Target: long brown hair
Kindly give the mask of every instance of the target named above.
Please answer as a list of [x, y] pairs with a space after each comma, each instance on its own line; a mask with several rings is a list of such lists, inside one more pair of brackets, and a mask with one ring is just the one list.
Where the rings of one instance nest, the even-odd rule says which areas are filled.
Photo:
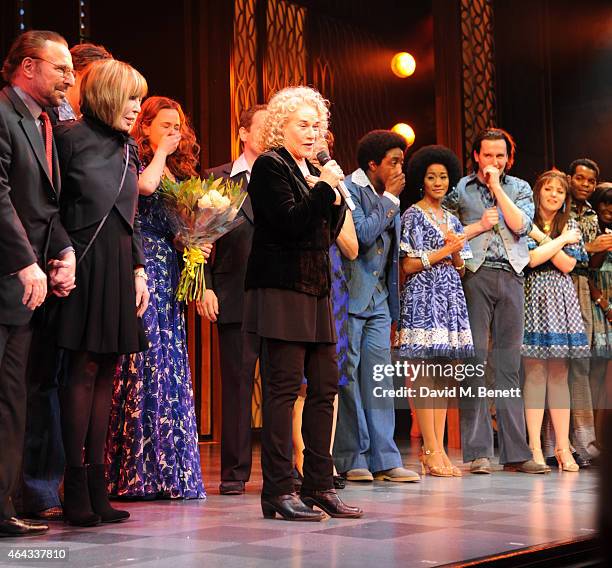
[[555, 238], [559, 236], [566, 225], [570, 215], [571, 199], [568, 180], [566, 174], [558, 170], [554, 169], [543, 173], [538, 177], [534, 186], [533, 193], [534, 204], [535, 208], [534, 223], [538, 228], [543, 229], [544, 223], [540, 214], [540, 208], [541, 190], [547, 182], [553, 179], [559, 180], [566, 193], [564, 204], [561, 209], [556, 212], [551, 225], [550, 237]]
[[166, 164], [171, 173], [178, 179], [185, 179], [197, 175], [200, 147], [197, 142], [195, 134], [179, 103], [170, 98], [158, 96], [152, 96], [145, 100], [132, 129], [131, 133], [138, 144], [141, 159], [146, 164], [150, 163], [153, 158], [154, 153], [151, 147], [148, 136], [144, 134], [143, 127], [149, 127], [159, 112], [164, 109], [173, 109], [179, 113], [181, 140], [175, 152], [166, 157]]

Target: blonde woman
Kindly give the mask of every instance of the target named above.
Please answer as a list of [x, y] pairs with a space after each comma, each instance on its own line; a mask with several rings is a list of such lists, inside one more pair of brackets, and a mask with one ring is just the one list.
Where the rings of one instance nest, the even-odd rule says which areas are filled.
[[[330, 161], [318, 171], [309, 162], [316, 140], [328, 130], [328, 104], [317, 91], [306, 87], [290, 87], [277, 92], [268, 103], [268, 113], [262, 134], [264, 152], [254, 164], [248, 190], [253, 206], [255, 226], [252, 249], [247, 266], [244, 328], [264, 338], [268, 351], [269, 371], [264, 388], [262, 451], [263, 488], [261, 500], [263, 516], [272, 519], [278, 512], [285, 520], [320, 521], [324, 517], [311, 509], [315, 505], [333, 517], [360, 517], [361, 509], [346, 506], [338, 497], [333, 486], [333, 462], [329, 451], [333, 419], [333, 404], [338, 386], [335, 327], [330, 299], [331, 278], [330, 273], [329, 248], [339, 233], [346, 213], [336, 186], [344, 175], [335, 161]], [[292, 475], [291, 434], [292, 410], [304, 376], [309, 377], [303, 413], [302, 432], [304, 443], [304, 477], [300, 498], [294, 493]], [[305, 177], [318, 174], [320, 180], [310, 189]]]
[[142, 351], [148, 347], [140, 319], [147, 306], [149, 296], [144, 269], [145, 262], [136, 211], [138, 199], [138, 148], [128, 134], [140, 110], [141, 101], [147, 90], [146, 80], [135, 69], [120, 61], [106, 60], [90, 66], [83, 76], [81, 86], [81, 119], [58, 127], [56, 137], [62, 176], [61, 218], [77, 253], [76, 288], [67, 298], [60, 300], [57, 334], [57, 345], [65, 350], [65, 383], [60, 392], [62, 430], [66, 459], [64, 516], [69, 523], [80, 526], [90, 526], [105, 522], [116, 522], [129, 517], [129, 512], [115, 510], [109, 505], [104, 475], [104, 451], [109, 419], [114, 373], [120, 355]]

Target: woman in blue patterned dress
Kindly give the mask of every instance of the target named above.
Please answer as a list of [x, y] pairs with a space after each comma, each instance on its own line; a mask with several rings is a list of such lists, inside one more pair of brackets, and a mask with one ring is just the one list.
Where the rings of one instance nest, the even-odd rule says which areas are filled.
[[150, 346], [147, 351], [125, 359], [117, 372], [107, 447], [107, 461], [109, 477], [109, 491], [116, 496], [130, 498], [205, 498], [205, 492], [202, 479], [194, 403], [187, 349], [183, 304], [174, 299], [179, 277], [178, 255], [173, 245], [173, 235], [157, 188], [163, 175], [173, 179], [183, 179], [196, 175], [195, 168], [198, 162], [199, 147], [179, 103], [164, 97], [150, 97], [144, 103], [133, 130], [145, 168], [139, 178], [139, 215], [141, 220], [148, 281], [151, 299], [143, 318]]
[[578, 260], [588, 259], [577, 223], [570, 218], [570, 196], [567, 178], [562, 172], [551, 170], [540, 175], [533, 189], [535, 210], [534, 224], [536, 232], [541, 231], [545, 236], [538, 245], [530, 236], [528, 241], [530, 260], [525, 282], [525, 327], [522, 351], [525, 373], [523, 392], [529, 443], [535, 462], [545, 464], [541, 447], [541, 432], [545, 407], [548, 406], [556, 442], [555, 454], [560, 467], [565, 471], [577, 472], [579, 468], [571, 454], [569, 438], [570, 412], [570, 393], [568, 385], [568, 358], [589, 357], [590, 352], [577, 295], [569, 274]]
[[[400, 357], [410, 359], [416, 364], [426, 359], [430, 362], [451, 361], [473, 356], [474, 352], [465, 298], [460, 280], [465, 270], [465, 259], [472, 257], [461, 223], [456, 217], [442, 208], [442, 201], [450, 186], [455, 186], [461, 175], [459, 160], [450, 150], [442, 146], [425, 146], [413, 155], [407, 166], [407, 188], [414, 190], [422, 187], [422, 199], [405, 211], [402, 217], [400, 252], [402, 272], [407, 276], [400, 293], [400, 314], [395, 342]], [[447, 408], [447, 398], [417, 397], [415, 403], [417, 418], [423, 435], [423, 446], [420, 458], [423, 470], [440, 477], [461, 476], [461, 471], [451, 463], [443, 448]], [[416, 388], [434, 386], [439, 389], [444, 386], [445, 380], [421, 375], [416, 380]]]

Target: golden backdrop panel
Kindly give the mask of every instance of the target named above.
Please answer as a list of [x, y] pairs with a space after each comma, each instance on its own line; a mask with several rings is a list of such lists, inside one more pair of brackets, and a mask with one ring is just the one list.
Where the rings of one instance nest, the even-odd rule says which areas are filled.
[[268, 0], [266, 17], [267, 37], [267, 46], [264, 58], [263, 77], [263, 89], [264, 97], [267, 101], [273, 93], [287, 86], [303, 84], [307, 83], [305, 32], [306, 9], [295, 5], [283, 0]]
[[234, 7], [234, 19], [233, 40], [230, 61], [230, 73], [231, 117], [231, 157], [233, 161], [240, 155], [239, 122], [240, 115], [243, 110], [257, 104], [257, 69], [256, 62], [257, 48], [256, 7], [257, 0], [236, 0]]
[[487, 0], [461, 0], [461, 26], [463, 63], [462, 68], [463, 82], [464, 124], [464, 153], [466, 164], [471, 161], [470, 151], [472, 142], [476, 136], [482, 129], [495, 125], [496, 121], [496, 115], [494, 41], [494, 31], [493, 8], [492, 3]]

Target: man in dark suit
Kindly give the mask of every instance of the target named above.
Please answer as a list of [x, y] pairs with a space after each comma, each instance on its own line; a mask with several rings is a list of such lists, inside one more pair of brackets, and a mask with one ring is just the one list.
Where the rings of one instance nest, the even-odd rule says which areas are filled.
[[[256, 334], [242, 332], [242, 319], [245, 273], [254, 230], [253, 212], [250, 199], [247, 195], [239, 214], [246, 219], [242, 224], [215, 243], [214, 258], [205, 268], [207, 288], [204, 301], [198, 305], [198, 312], [212, 322], [217, 322], [220, 345], [222, 392], [221, 482], [220, 493], [224, 495], [239, 495], [245, 492], [245, 482], [249, 480], [252, 460], [251, 437], [251, 403], [254, 373], [260, 352], [261, 340]], [[241, 181], [245, 190], [249, 181], [252, 165], [261, 152], [259, 137], [266, 115], [266, 105], [258, 105], [241, 112], [239, 133], [243, 146], [243, 152], [237, 160], [212, 169], [207, 173], [237, 182]]]
[[71, 57], [65, 40], [55, 32], [29, 31], [18, 37], [11, 47], [2, 67], [3, 78], [10, 84], [0, 92], [0, 446], [2, 450], [0, 464], [0, 536], [30, 535], [48, 530], [47, 525], [17, 519], [12, 499], [18, 484], [23, 450], [26, 413], [26, 367], [34, 325], [32, 321], [33, 311], [44, 303], [48, 290], [59, 296], [66, 296], [74, 286], [75, 258], [70, 240], [60, 223], [58, 202], [60, 186], [59, 170], [49, 117], [42, 109], [60, 104], [68, 87], [74, 83]]
[[[56, 371], [57, 351], [54, 340], [54, 330], [52, 325], [35, 325], [27, 372], [28, 395], [27, 404], [27, 419], [23, 459], [20, 507], [27, 515], [46, 520], [62, 520], [63, 514], [59, 493], [59, 488], [64, 472], [64, 453], [61, 432], [57, 375]], [[74, 70], [75, 82], [66, 90], [66, 97], [62, 99], [60, 106], [49, 109], [49, 115], [52, 123], [74, 120], [80, 116], [79, 95], [80, 83], [83, 73], [92, 62], [113, 58], [104, 47], [87, 43], [74, 45], [70, 50]]]

